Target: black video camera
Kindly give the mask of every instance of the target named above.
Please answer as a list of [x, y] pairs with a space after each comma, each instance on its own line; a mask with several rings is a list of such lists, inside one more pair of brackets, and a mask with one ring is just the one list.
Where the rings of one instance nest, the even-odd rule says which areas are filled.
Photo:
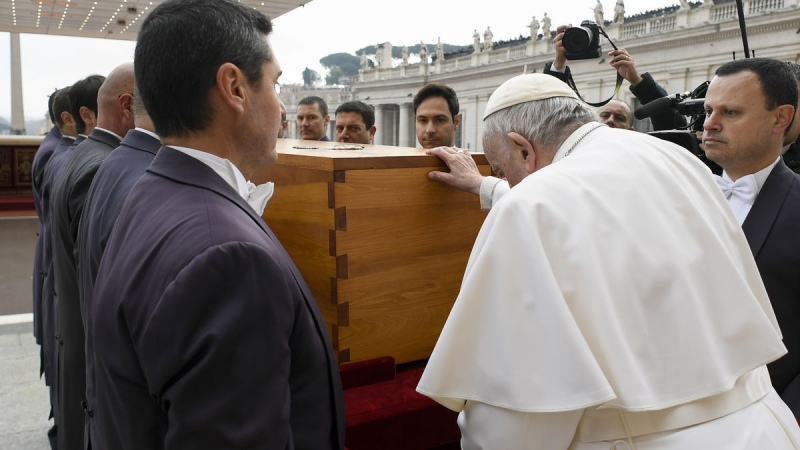
[[568, 60], [580, 60], [597, 58], [601, 56], [600, 37], [600, 28], [598, 24], [592, 21], [581, 21], [580, 27], [571, 27], [565, 30], [562, 39], [562, 43], [566, 51], [566, 56]]

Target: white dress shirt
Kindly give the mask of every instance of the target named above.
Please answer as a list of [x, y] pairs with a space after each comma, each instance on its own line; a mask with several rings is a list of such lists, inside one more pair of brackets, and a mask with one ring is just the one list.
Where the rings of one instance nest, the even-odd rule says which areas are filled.
[[238, 192], [241, 197], [253, 208], [258, 215], [262, 215], [265, 207], [274, 192], [274, 183], [268, 182], [257, 186], [251, 182], [246, 180], [240, 170], [229, 160], [206, 152], [185, 147], [175, 146], [170, 147], [196, 159], [205, 164], [209, 167]]

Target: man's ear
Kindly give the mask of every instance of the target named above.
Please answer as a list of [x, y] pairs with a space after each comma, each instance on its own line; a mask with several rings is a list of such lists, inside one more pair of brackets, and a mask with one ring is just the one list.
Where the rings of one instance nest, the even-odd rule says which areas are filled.
[[775, 117], [774, 131], [783, 135], [792, 123], [792, 119], [797, 120], [799, 119], [795, 117], [795, 108], [790, 105], [781, 105], [776, 108], [774, 117]]
[[324, 118], [324, 123], [327, 129], [327, 127], [330, 121], [330, 115], [326, 115]]
[[517, 162], [523, 164], [529, 174], [538, 169], [537, 164], [537, 156], [534, 146], [523, 136], [515, 132], [511, 132], [507, 134], [509, 141], [509, 147], [511, 154], [512, 160]]
[[454, 127], [456, 127], [457, 128], [460, 124], [462, 116], [460, 112], [459, 114], [458, 113], [454, 118]]
[[66, 111], [62, 111], [60, 115], [61, 120], [65, 127], [72, 126], [76, 125], [73, 117], [72, 114]]
[[118, 103], [119, 108], [126, 120], [132, 121], [133, 115], [133, 97], [131, 93], [126, 93], [119, 96]]
[[370, 135], [370, 139], [374, 138], [374, 136], [376, 132], [377, 129], [375, 125], [374, 125], [368, 130]]
[[238, 67], [231, 63], [224, 63], [218, 69], [216, 76], [216, 86], [217, 92], [223, 104], [240, 114], [244, 112], [244, 104], [248, 94], [247, 89], [248, 85], [245, 81], [244, 75]]
[[81, 119], [85, 125], [90, 125], [94, 126], [96, 120], [96, 116], [94, 112], [89, 108], [85, 106], [81, 106], [79, 109], [79, 114]]

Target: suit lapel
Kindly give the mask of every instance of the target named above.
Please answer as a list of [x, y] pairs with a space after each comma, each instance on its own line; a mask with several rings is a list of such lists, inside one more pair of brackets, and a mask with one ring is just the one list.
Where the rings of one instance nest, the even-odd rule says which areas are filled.
[[766, 180], [742, 226], [744, 232], [753, 254], [756, 259], [785, 201], [794, 180], [794, 173], [780, 160], [773, 169]]

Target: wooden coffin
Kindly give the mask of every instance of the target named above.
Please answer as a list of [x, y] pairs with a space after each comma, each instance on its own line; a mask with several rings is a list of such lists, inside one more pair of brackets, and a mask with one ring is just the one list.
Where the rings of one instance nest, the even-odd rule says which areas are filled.
[[[266, 207], [263, 217], [292, 257], [312, 290], [324, 318], [340, 363], [360, 361], [383, 356], [393, 356], [399, 364], [429, 357], [457, 295], [471, 248], [486, 214], [480, 210], [478, 197], [429, 180], [426, 175], [433, 170], [445, 170], [446, 166], [436, 157], [426, 155], [422, 149], [367, 145], [361, 150], [336, 150], [337, 143], [278, 139], [278, 163], [258, 173], [254, 182], [275, 182], [275, 193]], [[474, 157], [484, 175], [491, 171], [483, 154]]]

